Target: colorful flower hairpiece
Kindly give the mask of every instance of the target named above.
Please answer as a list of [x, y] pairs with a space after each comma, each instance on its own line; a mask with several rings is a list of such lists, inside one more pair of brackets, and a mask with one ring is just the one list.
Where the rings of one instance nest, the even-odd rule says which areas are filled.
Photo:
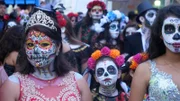
[[88, 60], [88, 68], [92, 70], [96, 69], [95, 68], [96, 61], [101, 57], [104, 56], [108, 56], [114, 59], [115, 62], [119, 67], [123, 65], [125, 61], [124, 57], [121, 55], [120, 56], [120, 51], [116, 49], [109, 49], [109, 48], [105, 46], [105, 48], [104, 46], [101, 50], [97, 50], [91, 54], [91, 56]]
[[104, 11], [106, 8], [106, 7], [105, 3], [99, 0], [95, 0], [93, 1], [88, 3], [87, 8], [88, 9], [90, 9], [94, 7], [95, 6], [101, 6]]
[[64, 17], [60, 12], [56, 11], [56, 18], [58, 22], [58, 23], [61, 28], [66, 26], [67, 22], [65, 18]]
[[131, 61], [129, 62], [131, 62], [130, 69], [131, 69], [135, 70], [139, 64], [147, 60], [148, 58], [148, 54], [146, 53], [139, 53], [135, 55], [134, 55]]

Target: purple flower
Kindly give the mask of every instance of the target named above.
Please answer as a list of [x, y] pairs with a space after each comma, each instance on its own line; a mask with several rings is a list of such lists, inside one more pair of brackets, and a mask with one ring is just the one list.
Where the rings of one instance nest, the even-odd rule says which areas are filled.
[[125, 61], [124, 57], [120, 55], [121, 56], [116, 57], [115, 61], [118, 66], [122, 66], [123, 65]]

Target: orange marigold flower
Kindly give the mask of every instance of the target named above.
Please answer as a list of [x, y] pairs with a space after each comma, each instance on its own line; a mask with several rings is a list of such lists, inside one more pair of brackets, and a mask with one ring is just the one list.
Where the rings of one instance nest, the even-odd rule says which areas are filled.
[[102, 56], [101, 51], [99, 50], [97, 50], [93, 53], [92, 53], [91, 57], [95, 60], [96, 60]]
[[146, 61], [148, 58], [148, 54], [146, 53], [141, 53], [142, 59], [142, 61]]
[[131, 65], [130, 68], [134, 70], [135, 69], [136, 69], [138, 65], [135, 61], [131, 61]]
[[111, 49], [109, 56], [115, 59], [116, 57], [120, 55], [120, 51], [116, 49]]

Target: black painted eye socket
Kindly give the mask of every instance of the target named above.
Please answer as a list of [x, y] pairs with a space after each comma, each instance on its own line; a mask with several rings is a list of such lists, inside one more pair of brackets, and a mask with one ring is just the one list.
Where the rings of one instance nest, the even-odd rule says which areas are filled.
[[102, 68], [98, 68], [97, 71], [97, 75], [98, 77], [103, 75], [104, 73], [104, 69]]
[[150, 14], [149, 12], [147, 16], [149, 17], [153, 17], [154, 15], [155, 14], [151, 12]]
[[164, 30], [166, 34], [173, 34], [174, 33], [176, 28], [175, 27], [174, 25], [168, 24], [164, 26]]
[[112, 66], [108, 66], [107, 69], [108, 73], [109, 71], [109, 74], [116, 74], [117, 71], [116, 71], [115, 67], [111, 65]]

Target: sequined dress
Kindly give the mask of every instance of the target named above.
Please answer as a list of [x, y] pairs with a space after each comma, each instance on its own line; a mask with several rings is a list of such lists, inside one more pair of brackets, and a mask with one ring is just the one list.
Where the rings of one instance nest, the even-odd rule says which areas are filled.
[[30, 74], [31, 75], [25, 75], [25, 76], [18, 73], [15, 74], [15, 76], [17, 76], [20, 82], [20, 94], [19, 101], [81, 101], [81, 97], [79, 89], [76, 81], [75, 78], [74, 72], [70, 72], [63, 77], [59, 77], [55, 78], [52, 80], [51, 81], [47, 80], [43, 80], [39, 79], [34, 76]]
[[172, 79], [172, 75], [168, 74], [165, 72], [158, 70], [158, 67], [157, 69], [155, 61], [150, 61], [151, 65], [151, 75], [149, 83], [149, 101], [180, 101], [180, 91], [178, 89], [176, 83], [175, 85]]

